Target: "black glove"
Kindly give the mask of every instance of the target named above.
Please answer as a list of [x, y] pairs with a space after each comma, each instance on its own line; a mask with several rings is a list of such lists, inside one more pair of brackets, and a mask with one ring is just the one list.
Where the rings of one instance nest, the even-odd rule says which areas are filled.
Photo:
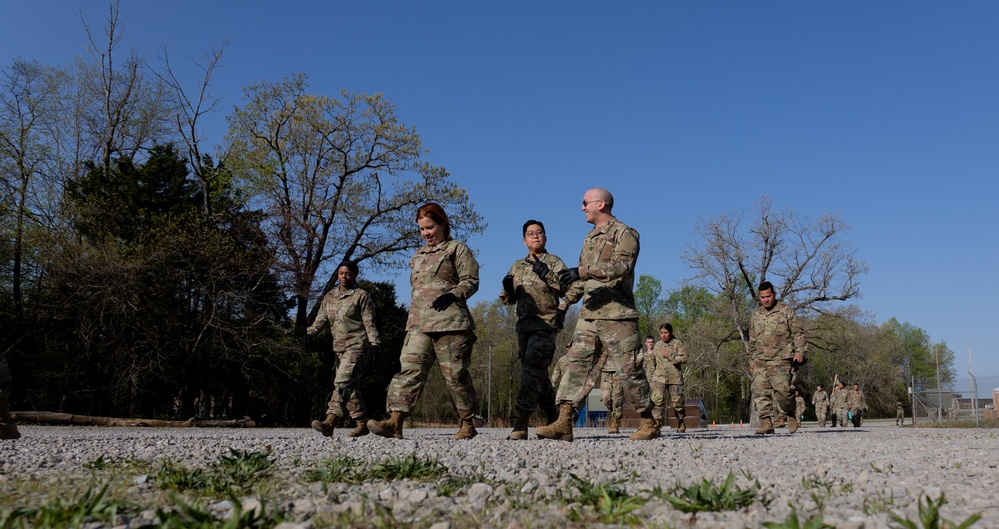
[[511, 275], [506, 275], [502, 281], [503, 289], [507, 296], [511, 300], [516, 300], [518, 296], [517, 295], [514, 285], [514, 277]]
[[312, 336], [308, 334], [305, 334], [301, 339], [301, 345], [302, 349], [308, 349], [310, 345], [312, 340]]
[[375, 358], [379, 355], [380, 351], [380, 346], [376, 345], [372, 345], [369, 347], [368, 354], [369, 358]]
[[569, 268], [559, 273], [559, 281], [562, 287], [565, 288], [572, 284], [580, 279], [579, 269], [577, 266], [573, 268]]
[[549, 267], [537, 256], [535, 256], [535, 260], [531, 262], [529, 257], [528, 260], [531, 263], [533, 272], [542, 279], [546, 279], [545, 278], [549, 271]]
[[557, 309], [555, 315], [555, 319], [554, 323], [556, 329], [562, 329], [564, 326], [564, 322], [566, 315], [566, 311], [562, 309]]
[[439, 312], [443, 311], [446, 309], [457, 300], [457, 296], [449, 292], [441, 295], [432, 302], [432, 307]]

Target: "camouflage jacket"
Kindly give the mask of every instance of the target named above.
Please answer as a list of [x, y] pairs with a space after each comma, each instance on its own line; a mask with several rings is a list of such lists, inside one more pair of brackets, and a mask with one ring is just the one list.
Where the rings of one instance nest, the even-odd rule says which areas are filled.
[[829, 407], [829, 396], [824, 390], [820, 390], [815, 392], [812, 397], [811, 401], [813, 406], [816, 410], [824, 409]]
[[[475, 328], [466, 300], [479, 289], [479, 266], [471, 251], [464, 243], [452, 239], [433, 246], [426, 245], [417, 250], [410, 262], [412, 295], [411, 304], [407, 323], [407, 331], [418, 330], [424, 332], [448, 332], [470, 330]], [[454, 294], [458, 300], [443, 311], [437, 312], [430, 304], [442, 294], [449, 292]]]
[[681, 341], [674, 337], [667, 342], [660, 341], [656, 343], [653, 351], [652, 358], [653, 369], [652, 376], [654, 380], [667, 384], [683, 384], [682, 365], [687, 362], [687, 353]]
[[617, 320], [638, 319], [638, 313], [635, 306], [633, 289], [634, 283], [634, 272], [639, 253], [639, 233], [613, 217], [604, 226], [591, 230], [585, 239], [579, 260], [580, 280], [571, 285], [566, 295], [567, 304], [571, 305], [583, 298], [583, 302], [579, 317], [588, 320]]
[[782, 303], [778, 302], [770, 311], [761, 306], [757, 310], [753, 315], [750, 331], [750, 340], [749, 349], [750, 361], [770, 361], [788, 359], [798, 352], [804, 356], [806, 351], [806, 342], [803, 328], [797, 320], [793, 310]]
[[367, 292], [356, 287], [349, 289], [335, 288], [323, 297], [317, 317], [307, 331], [310, 336], [315, 334], [328, 323], [333, 337], [333, 350], [339, 353], [355, 346], [366, 347], [373, 346], [380, 346], [380, 339], [375, 322], [374, 304]]
[[531, 262], [526, 258], [514, 262], [508, 273], [514, 277], [514, 288], [518, 299], [512, 299], [501, 289], [500, 300], [504, 305], [516, 304], [517, 321], [516, 332], [527, 332], [541, 330], [555, 330], [556, 309], [566, 309], [569, 305], [559, 306], [559, 299], [562, 294], [562, 290], [558, 280], [558, 273], [568, 268], [560, 258], [550, 253], [544, 253], [538, 257], [550, 268], [544, 280], [534, 273]]
[[847, 391], [844, 387], [844, 389], [837, 389], [833, 390], [832, 395], [830, 401], [830, 407], [834, 410], [843, 409], [847, 409]]
[[867, 407], [864, 395], [862, 391], [858, 389], [859, 390], [850, 390], [847, 395], [846, 400], [847, 408], [851, 410], [858, 410], [863, 411], [867, 409]]

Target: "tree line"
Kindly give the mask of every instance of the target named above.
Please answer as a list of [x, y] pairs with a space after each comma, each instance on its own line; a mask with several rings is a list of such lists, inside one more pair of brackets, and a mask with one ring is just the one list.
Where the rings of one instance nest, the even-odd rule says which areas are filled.
[[[252, 417], [263, 424], [300, 425], [322, 414], [333, 371], [329, 337], [303, 348], [299, 339], [318, 308], [317, 300], [334, 286], [333, 267], [342, 260], [356, 260], [364, 271], [400, 270], [421, 242], [412, 224], [416, 208], [431, 200], [444, 206], [460, 239], [482, 232], [486, 226], [467, 193], [443, 167], [427, 164], [417, 129], [399, 122], [393, 104], [380, 94], [312, 92], [305, 73], [245, 87], [241, 101], [227, 116], [227, 134], [219, 146], [206, 146], [205, 117], [220, 111], [221, 99], [212, 93], [213, 77], [225, 54], [224, 42], [197, 60], [202, 79], [180, 79], [165, 46], [154, 59], [123, 51], [118, 3], [111, 3], [103, 33], [86, 26], [89, 53], [57, 66], [19, 58], [0, 69], [0, 345], [14, 372], [13, 408], [99, 415], [179, 419]], [[747, 224], [743, 214], [724, 214], [702, 221], [684, 261], [694, 277], [667, 292], [656, 278], [642, 275], [635, 289], [643, 333], [653, 335], [660, 322], [670, 320], [692, 356], [686, 372], [686, 396], [703, 399], [718, 420], [747, 418], [750, 399], [745, 357], [749, 314], [755, 305], [754, 285], [767, 278], [782, 288], [781, 297], [797, 309], [809, 331], [810, 361], [801, 378], [806, 389], [839, 378], [863, 384], [873, 413], [892, 411], [908, 380], [932, 381], [939, 362], [945, 382], [953, 378], [953, 353], [943, 343], [931, 344], [927, 332], [893, 319], [880, 325], [850, 302], [859, 295], [859, 277], [866, 271], [845, 240], [846, 225], [836, 214], [809, 219], [788, 210], [775, 210], [764, 196]], [[511, 417], [519, 378], [513, 313], [494, 299], [473, 306], [478, 336], [472, 373], [483, 404], [480, 413], [496, 420]], [[361, 385], [372, 416], [380, 413], [388, 381], [398, 368], [406, 315], [391, 284], [361, 282], [374, 298], [383, 345]], [[440, 376], [434, 373], [413, 416], [420, 421], [453, 422]], [[559, 343], [566, 343], [573, 327], [571, 314]]]

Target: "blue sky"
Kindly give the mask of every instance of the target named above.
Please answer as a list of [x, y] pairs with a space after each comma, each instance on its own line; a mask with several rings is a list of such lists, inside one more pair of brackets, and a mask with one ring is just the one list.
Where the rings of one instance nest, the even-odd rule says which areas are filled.
[[[526, 218], [539, 218], [548, 226], [549, 249], [573, 265], [588, 229], [578, 205], [587, 187], [608, 187], [616, 197], [615, 214], [643, 234], [638, 273], [656, 276], [669, 289], [693, 275], [680, 261], [698, 218], [736, 210], [751, 211], [762, 193], [806, 216], [838, 211], [851, 228], [847, 236], [871, 270], [862, 278], [860, 306], [880, 323], [892, 317], [922, 328], [956, 352], [959, 389], [967, 389], [968, 348], [982, 389], [999, 386], [999, 336], [996, 332], [999, 249], [995, 204], [999, 196], [999, 2], [504, 2], [176, 2], [123, 1], [121, 21], [130, 44], [154, 58], [162, 41], [170, 45], [173, 65], [190, 69], [187, 59], [231, 38], [214, 90], [227, 110], [241, 103], [242, 87], [264, 79], [275, 81], [295, 72], [307, 72], [314, 93], [380, 92], [397, 105], [399, 118], [419, 131], [431, 162], [448, 168], [488, 221], [487, 232], [468, 241], [480, 252], [482, 288], [472, 302], [496, 296], [509, 263], [524, 253], [520, 229]], [[17, 56], [59, 65], [86, 50], [82, 16], [98, 30], [106, 21], [107, 5], [102, 1], [0, 1], [0, 58], [6, 66]], [[218, 115], [208, 134], [221, 139], [225, 114]], [[408, 301], [407, 275], [398, 274], [399, 296]]]

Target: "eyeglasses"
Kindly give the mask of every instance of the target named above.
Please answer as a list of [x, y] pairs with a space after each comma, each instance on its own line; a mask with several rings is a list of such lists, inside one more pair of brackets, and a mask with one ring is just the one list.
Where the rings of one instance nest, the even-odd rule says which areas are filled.
[[545, 236], [545, 232], [543, 231], [529, 231], [525, 233], [525, 237], [543, 237]]

